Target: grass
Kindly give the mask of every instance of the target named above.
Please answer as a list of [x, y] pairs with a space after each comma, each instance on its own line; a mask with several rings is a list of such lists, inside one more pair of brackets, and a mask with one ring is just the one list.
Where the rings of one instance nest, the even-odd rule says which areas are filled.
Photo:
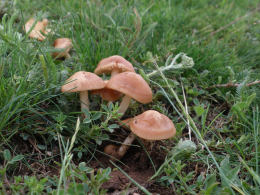
[[[155, 109], [165, 114], [174, 121], [177, 131], [177, 136], [169, 141], [155, 143], [166, 152], [165, 163], [156, 164], [150, 151], [141, 143], [136, 145], [148, 155], [151, 167], [155, 166], [161, 172], [153, 178], [153, 182], [166, 189], [169, 194], [217, 194], [221, 193], [234, 194], [259, 194], [259, 111], [260, 95], [259, 84], [247, 87], [246, 84], [259, 79], [260, 69], [259, 5], [258, 1], [208, 1], [204, 0], [192, 1], [141, 1], [53, 1], [23, 0], [19, 1], [1, 1], [0, 6], [0, 170], [0, 188], [3, 193], [10, 190], [14, 193], [24, 192], [37, 193], [54, 193], [58, 194], [75, 192], [105, 194], [107, 190], [102, 188], [102, 183], [109, 181], [112, 165], [107, 166], [99, 158], [103, 155], [102, 148], [109, 142], [121, 143], [121, 138], [115, 135], [119, 129], [117, 112], [118, 104], [108, 105], [96, 96], [91, 96], [89, 119], [81, 122], [73, 147], [69, 151], [74, 157], [68, 161], [63, 157], [67, 155], [65, 143], [72, 138], [80, 111], [78, 94], [61, 94], [60, 87], [69, 76], [78, 70], [93, 71], [101, 59], [115, 54], [123, 56], [131, 62], [139, 73], [146, 78], [154, 92], [153, 103], [146, 105], [132, 103], [125, 116], [132, 117], [148, 109]], [[53, 34], [49, 34], [44, 42], [29, 39], [22, 27], [30, 17], [40, 18], [48, 18]], [[159, 67], [164, 66], [170, 55], [176, 56], [179, 52], [184, 52], [195, 61], [194, 67], [186, 69], [169, 70], [148, 79], [148, 75]], [[72, 38], [73, 46], [71, 58], [61, 61], [51, 58], [53, 40], [60, 37]], [[189, 139], [188, 123], [192, 131], [191, 140], [197, 147], [196, 152], [185, 156], [173, 154], [180, 139]], [[239, 87], [223, 88], [210, 88], [212, 85], [231, 83], [240, 83]], [[117, 164], [126, 175], [127, 162], [123, 160]], [[95, 171], [91, 167], [93, 162], [99, 162], [102, 168]], [[155, 190], [147, 186], [139, 187], [146, 193]], [[38, 170], [32, 165], [38, 162], [40, 167], [44, 167], [43, 171]], [[68, 169], [64, 169], [64, 163], [68, 165]], [[62, 141], [64, 145], [56, 146]], [[59, 174], [61, 168], [63, 176]]]

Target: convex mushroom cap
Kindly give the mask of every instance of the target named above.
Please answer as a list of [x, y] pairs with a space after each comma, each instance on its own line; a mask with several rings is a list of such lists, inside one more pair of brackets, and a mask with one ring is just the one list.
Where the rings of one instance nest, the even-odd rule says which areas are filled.
[[149, 110], [135, 117], [134, 118], [129, 124], [130, 124], [130, 128], [133, 133], [142, 138], [148, 140], [158, 140], [167, 139], [172, 137], [176, 134], [176, 130], [174, 125], [172, 121], [166, 116], [154, 110]]
[[55, 48], [56, 49], [63, 49], [64, 51], [56, 52], [52, 53], [53, 57], [62, 58], [66, 58], [70, 57], [69, 52], [72, 47], [72, 43], [71, 39], [67, 38], [59, 38], [55, 40], [53, 45]]
[[151, 102], [152, 100], [152, 91], [151, 89], [144, 79], [139, 75], [133, 72], [124, 72], [119, 74], [118, 74], [110, 79], [106, 87], [120, 92], [136, 100], [141, 103], [145, 104]]
[[81, 71], [74, 73], [69, 79], [66, 80], [66, 84], [62, 86], [61, 91], [64, 92], [77, 92], [89, 90], [101, 89], [105, 87], [105, 84], [103, 80], [99, 77], [93, 73], [89, 72]]
[[112, 73], [112, 77], [113, 76], [113, 72], [117, 74], [117, 73], [126, 72], [135, 72], [133, 67], [131, 63], [124, 58], [120, 56], [116, 55], [106, 58], [102, 59], [97, 66], [97, 67], [94, 72], [95, 74], [99, 74], [98, 75], [103, 73], [108, 74]]

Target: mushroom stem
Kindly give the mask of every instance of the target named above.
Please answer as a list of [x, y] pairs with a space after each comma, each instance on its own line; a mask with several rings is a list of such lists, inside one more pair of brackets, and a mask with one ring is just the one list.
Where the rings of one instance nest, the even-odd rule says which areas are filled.
[[122, 114], [121, 117], [123, 116], [129, 105], [131, 100], [131, 97], [126, 95], [123, 97], [121, 104], [120, 102], [120, 104], [118, 112], [120, 114]]
[[118, 69], [116, 68], [117, 69], [113, 69], [111, 73], [111, 78], [116, 75], [120, 73]]
[[119, 148], [117, 152], [117, 157], [120, 159], [124, 156], [130, 146], [135, 139], [136, 138], [135, 134], [131, 132], [128, 136], [124, 141], [120, 147]]
[[[85, 109], [89, 110], [89, 102], [88, 95], [88, 91], [81, 91], [80, 94], [81, 110], [83, 113], [83, 109]], [[86, 117], [85, 114], [84, 116]]]

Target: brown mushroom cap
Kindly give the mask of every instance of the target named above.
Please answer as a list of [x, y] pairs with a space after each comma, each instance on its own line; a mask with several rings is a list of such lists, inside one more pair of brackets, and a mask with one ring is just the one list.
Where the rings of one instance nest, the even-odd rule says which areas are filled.
[[91, 91], [92, 94], [97, 94], [101, 96], [101, 98], [107, 101], [111, 101], [113, 102], [119, 99], [120, 99], [120, 98], [122, 94], [119, 92], [111, 89], [105, 88], [101, 89]]
[[67, 38], [59, 38], [55, 40], [53, 46], [57, 49], [64, 49], [64, 51], [58, 52], [54, 52], [52, 55], [55, 57], [60, 57], [58, 58], [67, 57], [69, 52], [72, 47], [72, 43], [71, 39]]
[[95, 74], [90, 72], [80, 71], [73, 74], [68, 80], [67, 78], [66, 84], [62, 86], [61, 91], [64, 92], [73, 92], [86, 91], [90, 90], [101, 89], [105, 87], [105, 82], [99, 77]]
[[133, 67], [131, 63], [124, 58], [120, 56], [116, 55], [109, 57], [104, 59], [100, 61], [95, 70], [94, 73], [99, 75], [100, 74], [104, 73], [107, 74], [111, 73], [113, 70], [117, 69], [118, 72], [124, 72], [128, 71], [131, 72], [135, 72]]
[[176, 134], [176, 130], [174, 125], [172, 121], [166, 116], [156, 111], [152, 110], [149, 110], [135, 117], [134, 118], [130, 123], [130, 128], [133, 133], [140, 137], [144, 139], [151, 140], [158, 140], [167, 139], [174, 136]]
[[139, 75], [133, 72], [124, 72], [119, 74], [118, 74], [111, 78], [107, 84], [107, 88], [115, 90], [120, 92], [144, 104], [148, 103], [152, 101], [152, 91], [151, 89], [144, 79]]
[[[106, 88], [106, 86], [102, 89], [100, 89], [91, 91], [92, 94], [97, 94], [101, 96], [101, 98], [107, 101], [112, 101], [112, 102], [117, 100], [121, 98], [120, 97], [123, 95], [119, 92], [111, 89]], [[106, 81], [108, 80], [104, 81], [107, 86], [108, 81]]]
[[[45, 36], [41, 33], [48, 34], [49, 29], [48, 31], [46, 28], [47, 24], [48, 24], [48, 20], [46, 19], [41, 20], [43, 21], [38, 21], [35, 25], [33, 29], [31, 31], [29, 35], [30, 38], [34, 38], [40, 40], [38, 41], [43, 41], [45, 38]], [[30, 18], [26, 23], [24, 27], [26, 33], [29, 32], [29, 31], [35, 22], [35, 19], [34, 18]]]

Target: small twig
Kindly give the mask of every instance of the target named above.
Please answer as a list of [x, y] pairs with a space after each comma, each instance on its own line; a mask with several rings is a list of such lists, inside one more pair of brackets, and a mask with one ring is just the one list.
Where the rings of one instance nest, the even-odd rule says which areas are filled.
[[[238, 87], [241, 85], [237, 83], [228, 83], [226, 84], [217, 84], [209, 87], [206, 89], [218, 88], [222, 88], [220, 87], [227, 88], [234, 87]], [[260, 80], [256, 80], [256, 81], [246, 84], [245, 86], [249, 87], [257, 84], [260, 84]]]
[[[184, 88], [182, 82], [181, 83], [183, 94], [184, 100], [186, 113], [188, 113], [188, 110], [186, 98]], [[189, 132], [188, 130], [189, 138], [190, 141], [191, 139], [191, 133], [190, 122], [188, 118], [187, 119], [188, 128]]]

